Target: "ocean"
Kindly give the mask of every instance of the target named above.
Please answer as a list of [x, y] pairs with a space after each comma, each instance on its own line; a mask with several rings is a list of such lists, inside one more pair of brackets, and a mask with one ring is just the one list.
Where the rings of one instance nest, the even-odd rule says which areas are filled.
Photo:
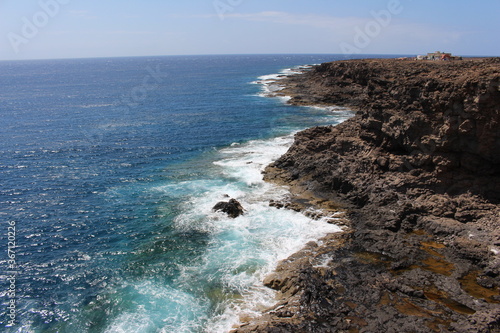
[[[228, 332], [242, 314], [252, 315], [273, 304], [274, 293], [263, 286], [262, 280], [277, 264], [310, 241], [340, 230], [337, 226], [309, 218], [297, 212], [269, 207], [269, 201], [287, 197], [287, 189], [263, 182], [261, 170], [286, 151], [293, 141], [293, 133], [310, 126], [340, 123], [352, 115], [346, 109], [289, 106], [282, 98], [263, 97], [273, 88], [267, 83], [297, 70], [298, 66], [342, 59], [339, 55], [241, 55], [237, 56], [185, 56], [0, 62], [0, 212], [1, 218], [0, 247], [1, 287], [0, 330], [6, 332]], [[233, 219], [211, 209], [217, 202], [227, 200], [227, 196], [237, 199], [245, 209], [245, 215]]]

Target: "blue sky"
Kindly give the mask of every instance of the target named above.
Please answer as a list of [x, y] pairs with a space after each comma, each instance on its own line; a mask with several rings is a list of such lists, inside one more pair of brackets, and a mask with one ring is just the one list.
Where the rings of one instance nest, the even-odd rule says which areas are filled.
[[469, 1], [461, 0], [354, 0], [350, 1], [328, 0], [141, 0], [0, 0], [0, 60], [15, 59], [63, 58], [200, 54], [319, 53], [418, 54], [439, 50], [461, 55], [479, 55], [500, 56], [500, 0]]

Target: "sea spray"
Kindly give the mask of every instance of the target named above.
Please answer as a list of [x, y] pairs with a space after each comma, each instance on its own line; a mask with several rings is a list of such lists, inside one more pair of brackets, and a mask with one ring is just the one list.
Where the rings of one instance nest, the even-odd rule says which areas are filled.
[[[298, 64], [335, 60], [332, 56], [270, 56], [210, 56], [90, 59], [7, 62], [0, 64], [2, 89], [0, 111], [4, 125], [0, 134], [0, 172], [4, 185], [0, 190], [3, 218], [17, 223], [16, 256], [20, 272], [16, 281], [16, 327], [7, 331], [40, 332], [213, 332], [224, 331], [237, 321], [241, 312], [255, 312], [273, 303], [273, 291], [262, 285], [263, 277], [275, 267], [276, 263], [298, 249], [309, 240], [331, 231], [331, 225], [312, 220], [299, 213], [269, 207], [269, 201], [288, 197], [287, 189], [262, 182], [261, 172], [266, 165], [286, 151], [293, 139], [291, 134], [306, 127], [336, 123], [348, 117], [346, 112], [288, 106], [278, 99], [259, 98], [262, 85], [250, 84], [256, 77]], [[144, 101], [125, 114], [119, 103], [122, 95], [141, 83], [148, 66], [162, 68], [168, 75]], [[234, 220], [211, 210], [216, 202], [227, 199], [225, 195], [239, 199], [247, 212]], [[2, 321], [8, 304], [3, 303]], [[0, 242], [7, 243], [5, 236], [0, 235]]]
[[[284, 259], [302, 248], [307, 242], [318, 239], [329, 233], [340, 231], [340, 228], [321, 220], [314, 220], [294, 211], [282, 210], [269, 206], [270, 200], [284, 200], [288, 195], [287, 189], [262, 181], [262, 172], [265, 167], [284, 153], [293, 141], [293, 135], [265, 140], [257, 140], [223, 149], [219, 151], [220, 159], [214, 162], [215, 168], [213, 172], [224, 178], [225, 182], [195, 180], [196, 185], [190, 184], [190, 188], [196, 188], [201, 195], [189, 197], [184, 206], [184, 212], [175, 219], [176, 228], [210, 233], [211, 237], [210, 244], [200, 263], [195, 266], [183, 268], [183, 272], [178, 280], [180, 285], [185, 284], [185, 288], [196, 286], [209, 289], [205, 297], [211, 301], [214, 312], [205, 329], [206, 332], [220, 332], [227, 331], [236, 323], [241, 314], [252, 315], [274, 303], [274, 292], [262, 285], [263, 278], [273, 271], [279, 261]], [[213, 204], [227, 196], [234, 197], [245, 207], [245, 214], [235, 219], [230, 218], [221, 213], [210, 211]]]
[[[240, 317], [258, 316], [261, 311], [275, 304], [275, 292], [263, 285], [263, 279], [276, 268], [277, 264], [302, 248], [310, 241], [315, 241], [330, 233], [340, 232], [341, 228], [331, 223], [332, 217], [315, 220], [301, 213], [269, 206], [271, 200], [279, 201], [287, 200], [290, 195], [287, 188], [264, 182], [262, 173], [266, 167], [286, 152], [292, 144], [300, 122], [281, 129], [289, 134], [272, 138], [232, 144], [215, 152], [205, 163], [203, 176], [188, 180], [155, 187], [154, 190], [178, 197], [178, 212], [173, 221], [173, 228], [179, 233], [190, 235], [201, 235], [206, 238], [206, 248], [192, 264], [177, 265], [178, 275], [173, 282], [174, 289], [166, 296], [167, 311], [171, 317], [163, 320], [166, 324], [160, 331], [167, 332], [175, 327], [177, 332], [226, 332], [239, 323]], [[264, 92], [259, 96], [276, 97], [274, 93], [280, 91], [279, 80], [287, 76], [307, 70], [309, 66], [302, 66], [284, 70], [279, 74], [260, 77], [258, 82]], [[339, 123], [352, 116], [352, 112], [343, 108], [331, 108], [316, 107], [308, 109], [318, 123], [332, 124]], [[229, 197], [237, 199], [245, 209], [245, 213], [234, 220], [223, 213], [212, 211], [214, 204]], [[108, 332], [117, 332], [128, 326], [124, 323], [137, 321], [140, 311], [129, 317], [125, 314], [115, 320]], [[286, 102], [287, 96], [279, 96], [280, 102]], [[146, 331], [152, 327], [147, 325], [139, 329]], [[155, 299], [156, 292], [147, 297]]]

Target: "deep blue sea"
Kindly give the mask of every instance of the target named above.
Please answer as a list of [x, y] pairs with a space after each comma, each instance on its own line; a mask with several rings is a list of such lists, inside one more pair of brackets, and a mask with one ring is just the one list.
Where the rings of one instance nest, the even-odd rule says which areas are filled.
[[[282, 99], [262, 97], [270, 86], [261, 83], [278, 76], [267, 75], [292, 72], [295, 66], [342, 59], [336, 55], [242, 55], [238, 56], [187, 56], [0, 62], [0, 247], [1, 285], [0, 332], [183, 332], [227, 332], [241, 315], [251, 315], [273, 304], [274, 293], [262, 285], [262, 279], [283, 259], [300, 249], [307, 242], [339, 230], [336, 226], [309, 218], [299, 213], [269, 207], [269, 200], [287, 197], [286, 189], [262, 182], [261, 172], [265, 166], [283, 154], [292, 143], [294, 132], [315, 125], [340, 123], [351, 115], [343, 109], [298, 107], [286, 105]], [[246, 214], [233, 220], [211, 208], [227, 196], [240, 200]]]

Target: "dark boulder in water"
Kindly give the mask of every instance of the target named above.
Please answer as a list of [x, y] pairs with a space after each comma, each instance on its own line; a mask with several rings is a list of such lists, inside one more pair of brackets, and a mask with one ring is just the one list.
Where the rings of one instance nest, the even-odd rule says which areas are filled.
[[214, 211], [221, 211], [225, 213], [230, 217], [232, 218], [236, 218], [244, 213], [244, 210], [242, 206], [238, 201], [234, 199], [230, 199], [229, 202], [220, 202], [216, 204], [213, 208]]

